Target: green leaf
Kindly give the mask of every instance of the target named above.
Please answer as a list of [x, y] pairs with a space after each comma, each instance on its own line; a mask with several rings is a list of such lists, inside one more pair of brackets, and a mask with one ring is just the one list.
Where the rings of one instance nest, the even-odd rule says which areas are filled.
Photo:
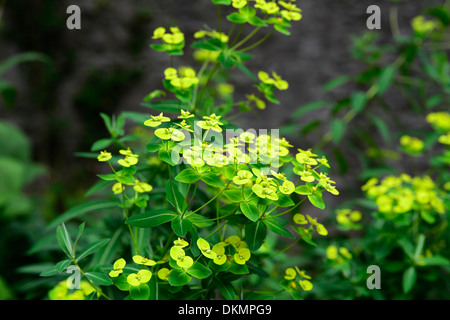
[[287, 195], [280, 192], [277, 193], [279, 199], [273, 203], [280, 207], [287, 207], [294, 206], [295, 204], [291, 198]]
[[179, 269], [172, 269], [169, 275], [168, 280], [170, 285], [173, 286], [183, 286], [187, 284], [191, 279], [191, 275], [190, 277], [186, 272], [186, 271]]
[[170, 210], [166, 209], [151, 209], [153, 210], [146, 211], [142, 213], [137, 214], [127, 219], [124, 223], [134, 226], [144, 228], [152, 228], [171, 221], [175, 219], [178, 215], [174, 212]]
[[346, 125], [344, 121], [338, 118], [333, 118], [331, 124], [331, 129], [332, 139], [335, 144], [339, 143], [341, 140], [344, 134], [346, 127]]
[[186, 214], [194, 225], [201, 228], [206, 227], [207, 227], [214, 224], [214, 221], [212, 221], [206, 217], [202, 215], [194, 213], [195, 214], [188, 215], [190, 214]]
[[112, 280], [106, 275], [102, 273], [98, 272], [87, 272], [86, 271], [85, 276], [91, 280], [94, 284], [102, 286], [108, 286], [113, 284]]
[[147, 300], [150, 296], [150, 289], [148, 285], [146, 284], [141, 284], [138, 286], [130, 286], [130, 293], [131, 297], [135, 300]]
[[92, 243], [81, 252], [76, 258], [77, 262], [81, 261], [83, 259], [91, 254], [95, 253], [98, 250], [107, 244], [110, 240], [109, 237], [108, 239], [104, 239], [96, 241]]
[[180, 237], [184, 237], [191, 228], [193, 224], [192, 223], [190, 219], [186, 218], [181, 218], [181, 216], [177, 216], [174, 220], [172, 220], [171, 226], [176, 235]]
[[255, 251], [260, 248], [264, 241], [266, 237], [267, 233], [267, 228], [265, 224], [260, 220], [257, 221], [249, 224], [248, 223], [245, 227], [245, 240], [248, 246], [248, 247], [251, 251]]
[[225, 17], [230, 21], [234, 23], [241, 24], [245, 23], [249, 20], [247, 18], [237, 12], [234, 12], [230, 14]]
[[243, 201], [241, 202], [240, 203], [240, 208], [243, 214], [250, 220], [254, 222], [258, 220], [259, 218], [259, 210], [257, 204], [253, 203], [255, 202], [249, 202]]
[[65, 260], [61, 261], [56, 264], [56, 270], [60, 273], [64, 271], [70, 264], [71, 266], [72, 260], [70, 259]]
[[295, 190], [295, 191], [297, 194], [306, 195], [311, 195], [312, 193], [310, 189], [307, 185], [302, 185], [298, 187]]
[[231, 0], [212, 0], [212, 3], [218, 5], [229, 5], [231, 4]]
[[220, 188], [224, 188], [225, 186], [221, 179], [215, 174], [211, 172], [207, 172], [201, 175], [201, 180], [207, 184], [211, 186]]
[[415, 267], [412, 266], [405, 270], [405, 271], [403, 275], [402, 285], [403, 289], [403, 291], [405, 294], [410, 292], [413, 288], [415, 284], [417, 276], [417, 272], [415, 268]]
[[344, 84], [350, 80], [350, 77], [347, 75], [342, 75], [344, 76], [340, 76], [333, 79], [324, 85], [322, 89], [325, 92], [327, 92], [332, 90]]
[[187, 273], [192, 276], [199, 279], [204, 279], [208, 277], [212, 274], [212, 272], [209, 268], [198, 262], [195, 262], [190, 268], [186, 270]]
[[141, 105], [152, 109], [164, 112], [176, 113], [180, 113], [182, 108], [182, 106], [178, 100], [175, 100], [171, 101], [164, 101], [152, 103], [145, 102], [147, 103], [141, 103]]
[[[185, 199], [184, 197], [179, 190], [176, 183], [172, 183], [168, 182], [166, 185], [165, 189], [166, 193], [166, 197], [167, 201], [180, 212], [184, 211], [184, 208], [182, 208], [186, 203], [185, 204]], [[173, 195], [175, 196], [175, 200], [174, 202]], [[172, 195], [172, 191], [173, 189], [173, 193]]]
[[182, 170], [175, 178], [176, 181], [179, 181], [185, 183], [193, 183], [197, 181], [201, 178], [201, 175], [195, 170], [191, 168], [189, 168]]
[[101, 139], [96, 141], [91, 147], [91, 151], [96, 151], [103, 150], [110, 146], [113, 142], [115, 140], [108, 138], [104, 139]]
[[246, 264], [241, 265], [236, 263], [231, 263], [229, 270], [231, 273], [241, 275], [248, 274], [249, 272], [249, 270]]
[[172, 166], [174, 166], [178, 163], [179, 159], [179, 154], [175, 153], [173, 153], [173, 158], [172, 155], [172, 149], [168, 150], [164, 149], [160, 149], [158, 153], [158, 157], [163, 161], [167, 163]]
[[383, 95], [391, 85], [394, 79], [398, 69], [392, 66], [387, 66], [381, 73], [377, 83], [378, 87], [378, 93], [379, 95]]
[[217, 59], [225, 69], [228, 68], [232, 67], [234, 64], [234, 60], [233, 60], [230, 52], [228, 51], [222, 51], [219, 55]]
[[222, 295], [225, 300], [235, 300], [236, 298], [236, 294], [233, 286], [231, 282], [232, 281], [224, 281], [220, 278], [216, 277], [214, 281], [219, 291]]
[[224, 190], [224, 194], [231, 202], [235, 203], [238, 203], [242, 201], [244, 201], [241, 190], [226, 190], [225, 192]]
[[446, 258], [442, 256], [436, 255], [435, 256], [429, 257], [425, 257], [418, 259], [417, 263], [418, 263], [419, 266], [446, 266], [450, 265], [450, 261]]
[[366, 93], [362, 92], [356, 92], [352, 95], [351, 100], [351, 106], [354, 111], [358, 113], [362, 111], [364, 108], [368, 100], [367, 97]]
[[56, 230], [57, 236], [57, 240], [60, 247], [66, 255], [70, 258], [72, 258], [72, 256], [73, 246], [72, 241], [64, 224], [64, 222], [62, 225], [57, 227], [57, 232]]
[[319, 192], [317, 192], [311, 195], [308, 195], [308, 198], [311, 203], [318, 208], [323, 210], [324, 208], [325, 210], [325, 204], [322, 198], [322, 194]]
[[111, 279], [113, 283], [119, 290], [124, 291], [129, 291], [131, 285], [128, 283], [127, 278], [127, 277], [123, 275], [118, 276], [120, 277], [116, 277]]
[[262, 219], [262, 220], [267, 227], [273, 232], [286, 237], [290, 238], [294, 238], [294, 236], [283, 226], [274, 218], [269, 217]]
[[150, 152], [154, 152], [158, 151], [162, 148], [162, 144], [160, 143], [149, 143], [146, 145], [146, 149]]
[[70, 219], [76, 218], [86, 213], [96, 211], [96, 212], [102, 210], [117, 207], [117, 203], [115, 202], [101, 200], [99, 201], [94, 201], [76, 206], [63, 213], [63, 214], [54, 219], [47, 227], [47, 230], [51, 229], [64, 222]]
[[331, 103], [328, 101], [316, 101], [309, 103], [299, 108], [293, 113], [292, 118], [297, 119], [303, 116], [308, 113], [319, 109], [325, 107], [329, 107]]

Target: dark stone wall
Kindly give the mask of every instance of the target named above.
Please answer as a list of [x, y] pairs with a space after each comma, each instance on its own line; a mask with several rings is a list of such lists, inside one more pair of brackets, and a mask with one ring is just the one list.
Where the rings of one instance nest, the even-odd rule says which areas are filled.
[[[89, 171], [96, 172], [97, 168], [87, 168], [73, 157], [74, 152], [88, 150], [93, 141], [106, 136], [106, 130], [98, 113], [103, 112], [110, 114], [125, 110], [146, 111], [140, 105], [143, 97], [151, 91], [161, 87], [162, 71], [169, 65], [167, 56], [148, 48], [153, 30], [159, 26], [178, 25], [188, 38], [187, 49], [190, 44], [190, 36], [206, 24], [216, 29], [216, 8], [207, 0], [131, 0], [123, 1], [101, 0], [43, 0], [37, 1], [11, 0], [6, 3], [3, 26], [0, 32], [0, 61], [16, 53], [28, 51], [42, 52], [50, 56], [53, 62], [49, 66], [38, 62], [24, 64], [8, 72], [4, 77], [18, 88], [18, 96], [14, 108], [10, 110], [0, 106], [0, 118], [11, 120], [25, 130], [34, 144], [35, 160], [52, 168], [50, 180], [83, 188], [90, 183], [83, 172]], [[287, 37], [277, 33], [259, 48], [251, 52], [256, 56], [248, 65], [255, 74], [258, 70], [274, 70], [290, 83], [290, 90], [277, 93], [281, 105], [270, 105], [258, 115], [253, 114], [243, 115], [241, 125], [245, 128], [278, 128], [289, 122], [294, 111], [305, 103], [324, 98], [321, 87], [335, 76], [358, 72], [362, 66], [350, 56], [351, 37], [366, 32], [367, 7], [372, 4], [380, 5], [382, 12], [382, 30], [373, 30], [386, 38], [390, 37], [389, 12], [392, 2], [368, 0], [300, 0], [296, 2], [303, 11], [303, 20], [293, 24], [291, 36]], [[405, 1], [398, 3], [399, 23], [401, 31], [408, 32], [410, 19], [421, 12], [421, 7], [443, 1]], [[65, 25], [67, 16], [66, 9], [70, 4], [80, 5], [82, 13], [82, 30], [68, 30]], [[250, 82], [237, 72], [235, 86], [238, 94], [246, 94]], [[191, 64], [192, 60], [188, 56], [175, 59], [175, 65]], [[293, 137], [304, 149], [315, 142]]]

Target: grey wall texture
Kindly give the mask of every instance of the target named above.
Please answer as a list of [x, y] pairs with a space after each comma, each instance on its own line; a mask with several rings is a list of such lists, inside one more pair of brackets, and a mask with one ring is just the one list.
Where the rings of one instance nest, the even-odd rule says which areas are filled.
[[[33, 51], [42, 52], [50, 56], [52, 62], [49, 67], [39, 63], [31, 63], [17, 67], [6, 74], [6, 79], [16, 86], [18, 94], [14, 108], [10, 110], [0, 106], [0, 116], [19, 125], [33, 141], [36, 161], [60, 170], [53, 171], [51, 179], [62, 181], [68, 179], [64, 174], [69, 171], [74, 172], [70, 184], [86, 186], [82, 175], [76, 174], [77, 170], [91, 170], [95, 172], [96, 168], [80, 168], [73, 154], [78, 151], [86, 151], [95, 140], [107, 135], [98, 112], [111, 114], [126, 110], [146, 112], [140, 105], [144, 96], [155, 89], [161, 88], [162, 73], [169, 61], [165, 54], [155, 52], [149, 48], [153, 31], [158, 26], [178, 25], [186, 35], [188, 48], [194, 32], [206, 25], [216, 28], [216, 8], [207, 0], [131, 0], [123, 1], [101, 0], [45, 0], [35, 1], [15, 0], [6, 2], [3, 27], [0, 31], [0, 61], [18, 52]], [[277, 95], [281, 105], [270, 105], [257, 116], [253, 114], [243, 115], [240, 123], [243, 128], [279, 128], [290, 121], [292, 113], [303, 104], [324, 98], [321, 88], [326, 82], [339, 75], [358, 72], [362, 66], [350, 56], [352, 37], [366, 32], [367, 7], [376, 3], [381, 9], [381, 30], [372, 30], [384, 37], [390, 37], [389, 12], [393, 3], [389, 1], [363, 0], [298, 0], [297, 5], [302, 9], [303, 19], [294, 24], [289, 37], [276, 33], [260, 47], [250, 52], [256, 56], [247, 66], [255, 73], [260, 70], [274, 70], [289, 82], [290, 89]], [[423, 7], [440, 1], [414, 1], [397, 2], [400, 29], [407, 32], [411, 18], [419, 14]], [[66, 7], [76, 3], [81, 9], [81, 30], [67, 30], [66, 25]], [[244, 94], [250, 82], [237, 72], [236, 91]], [[175, 61], [180, 65], [193, 63], [186, 49], [187, 56]], [[313, 142], [298, 140], [303, 148]]]

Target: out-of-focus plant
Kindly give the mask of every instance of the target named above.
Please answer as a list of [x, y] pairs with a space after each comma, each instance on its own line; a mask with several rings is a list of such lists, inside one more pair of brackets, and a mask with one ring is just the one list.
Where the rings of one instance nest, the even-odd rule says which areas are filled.
[[[312, 216], [296, 213], [298, 207], [306, 200], [319, 209], [325, 209], [323, 193], [340, 194], [328, 174], [330, 166], [326, 158], [304, 147], [291, 153], [293, 146], [275, 130], [260, 132], [238, 128], [229, 120], [240, 112], [265, 108], [267, 103], [280, 103], [275, 96], [278, 90], [288, 90], [289, 84], [273, 71], [259, 71], [256, 76], [243, 64], [253, 56], [248, 52], [268, 39], [274, 31], [288, 35], [291, 23], [302, 18], [300, 9], [291, 1], [267, 2], [263, 0], [251, 1], [213, 0], [218, 12], [217, 30], [209, 27], [194, 33], [194, 57], [203, 64], [198, 68], [176, 64], [176, 57], [185, 53], [185, 35], [178, 26], [160, 27], [154, 30], [152, 49], [170, 55], [169, 65], [163, 70], [163, 87], [147, 94], [142, 105], [151, 109], [152, 113], [125, 112], [117, 117], [101, 114], [110, 136], [95, 142], [90, 153], [83, 154], [99, 161], [100, 181], [87, 191], [88, 197], [103, 193], [103, 197], [78, 205], [59, 216], [46, 227], [51, 233], [31, 249], [39, 251], [51, 247], [56, 239], [66, 258], [40, 273], [56, 285], [49, 293], [49, 299], [87, 298], [92, 299], [213, 299], [219, 296], [225, 299], [248, 299], [261, 297], [261, 292], [273, 298], [285, 290], [295, 299], [303, 298], [302, 292], [313, 290], [312, 278], [296, 266], [290, 266], [290, 282], [286, 283], [283, 275], [275, 274], [278, 291], [265, 291], [264, 280], [271, 277], [271, 258], [287, 251], [302, 241], [314, 245], [316, 236], [327, 236], [328, 230]], [[254, 84], [253, 91], [234, 100], [231, 68], [241, 70]], [[69, 269], [79, 273], [87, 283], [85, 288], [65, 289], [60, 281]], [[125, 124], [128, 119], [138, 124], [132, 135], [126, 135]], [[225, 16], [232, 24], [226, 32], [222, 17], [225, 9], [231, 12]], [[293, 239], [287, 247], [282, 238]], [[263, 29], [270, 30], [263, 35], [257, 36]], [[85, 219], [79, 226], [73, 225], [81, 219]]]

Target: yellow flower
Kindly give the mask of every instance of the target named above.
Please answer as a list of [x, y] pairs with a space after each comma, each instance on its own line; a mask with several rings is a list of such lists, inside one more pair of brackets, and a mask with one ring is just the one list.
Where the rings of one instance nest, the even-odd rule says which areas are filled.
[[212, 250], [216, 255], [216, 256], [213, 261], [214, 263], [218, 265], [222, 265], [227, 261], [227, 257], [225, 254], [225, 250], [224, 243], [218, 243], [213, 246]]
[[313, 286], [313, 284], [308, 280], [300, 280], [299, 283], [301, 287], [304, 291], [308, 291], [312, 290]]
[[105, 150], [106, 151], [101, 151], [99, 156], [97, 157], [98, 161], [103, 162], [109, 161], [112, 157], [111, 153], [110, 153]]
[[438, 142], [443, 144], [450, 145], [450, 133], [445, 134], [447, 135], [442, 135], [438, 138]]
[[291, 280], [295, 279], [295, 278], [297, 274], [294, 268], [288, 268], [285, 270], [285, 274], [284, 278], [287, 280]]
[[151, 38], [156, 39], [160, 38], [165, 34], [166, 30], [166, 29], [162, 27], [159, 27], [155, 29], [153, 33], [153, 37]]
[[136, 264], [148, 266], [152, 266], [156, 265], [156, 262], [152, 260], [151, 260], [139, 255], [136, 255], [132, 257], [133, 260]]
[[218, 256], [216, 254], [212, 249], [211, 251], [210, 245], [205, 239], [201, 238], [200, 237], [197, 241], [197, 245], [198, 247], [201, 251], [204, 256], [210, 259], [214, 259]]
[[113, 269], [109, 274], [110, 277], [118, 277], [122, 272], [123, 274], [123, 268], [125, 267], [126, 263], [126, 262], [123, 258], [119, 258], [113, 265]]
[[232, 6], [235, 8], [240, 9], [246, 6], [247, 4], [247, 0], [232, 0]]
[[139, 193], [143, 193], [152, 191], [153, 189], [153, 187], [149, 184], [136, 180], [133, 189]]
[[127, 281], [128, 283], [133, 286], [139, 286], [139, 285], [147, 283], [151, 278], [152, 276], [152, 272], [148, 270], [144, 269], [141, 269], [138, 273], [133, 273], [129, 275], [128, 274]]
[[177, 246], [173, 246], [170, 251], [170, 256], [176, 261], [177, 265], [185, 269], [189, 268], [193, 265], [194, 261], [193, 260], [190, 256], [186, 256], [184, 251], [181, 247]]
[[181, 119], [186, 119], [194, 117], [195, 116], [188, 111], [181, 110], [181, 115], [177, 117]]
[[242, 248], [238, 250], [238, 251], [234, 256], [234, 258], [235, 262], [242, 265], [246, 263], [250, 258], [251, 257], [251, 253], [249, 249], [246, 248]]
[[276, 191], [277, 191], [275, 187], [272, 186], [264, 187], [260, 184], [256, 184], [252, 186], [252, 188], [253, 192], [260, 198], [267, 198], [271, 200], [276, 201], [279, 199], [277, 194]]
[[338, 257], [338, 248], [335, 246], [328, 246], [326, 250], [326, 255], [328, 259], [333, 260], [337, 259]]
[[112, 190], [114, 194], [121, 194], [124, 188], [122, 183], [118, 182], [113, 185]]
[[250, 171], [244, 170], [239, 170], [236, 176], [232, 179], [235, 184], [240, 185], [244, 185], [250, 182], [252, 180], [250, 180], [253, 176], [253, 175]]
[[123, 159], [118, 160], [118, 164], [124, 167], [129, 167], [138, 163], [138, 158], [134, 156], [132, 157], [128, 156]]
[[189, 245], [189, 243], [183, 239], [179, 238], [178, 239], [174, 241], [174, 245], [179, 247], [181, 248], [185, 247]]
[[293, 218], [293, 221], [297, 224], [303, 225], [308, 223], [308, 222], [303, 214], [297, 213], [299, 214], [295, 214]]
[[162, 122], [170, 122], [170, 118], [164, 116], [163, 113], [161, 113], [157, 116], [150, 115], [151, 118], [145, 121], [144, 124], [145, 126], [156, 127], [160, 125], [161, 125]]
[[170, 270], [167, 268], [162, 268], [158, 270], [157, 275], [159, 279], [167, 281], [168, 279], [169, 273], [170, 275]]
[[293, 182], [289, 181], [284, 181], [284, 183], [279, 187], [279, 191], [284, 194], [288, 195], [293, 193], [295, 190], [295, 186]]

